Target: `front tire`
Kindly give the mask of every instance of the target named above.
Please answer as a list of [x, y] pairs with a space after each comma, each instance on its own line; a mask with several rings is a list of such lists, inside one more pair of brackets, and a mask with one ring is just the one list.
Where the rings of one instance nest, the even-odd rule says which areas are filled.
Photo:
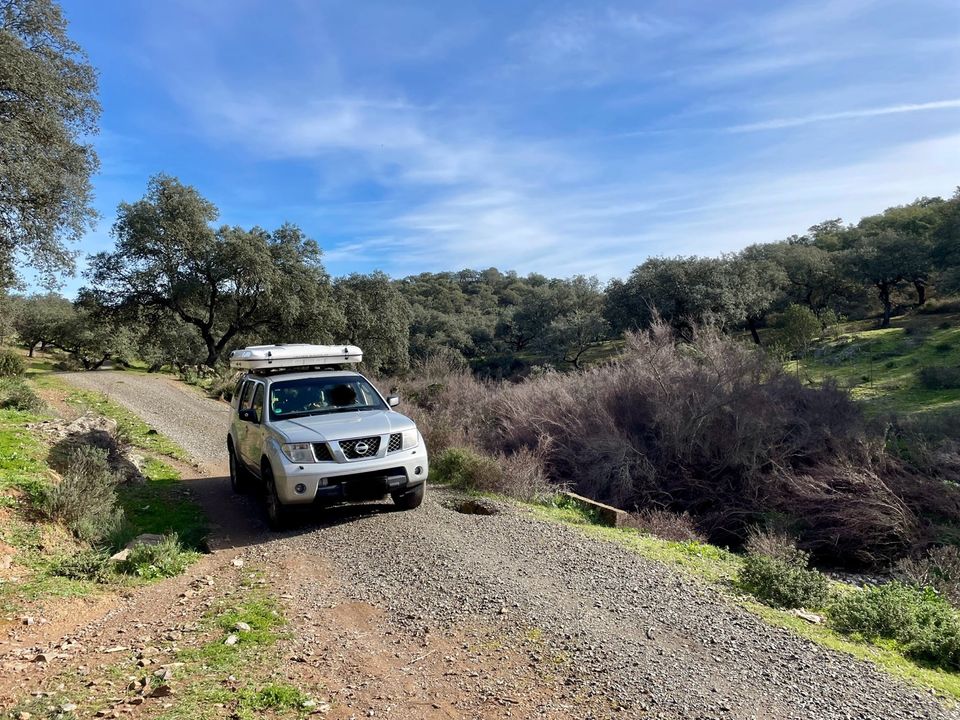
[[271, 530], [278, 531], [283, 529], [287, 526], [289, 518], [289, 510], [283, 505], [278, 496], [272, 471], [268, 465], [265, 465], [262, 472], [265, 494], [265, 504], [267, 523]]
[[237, 494], [245, 494], [249, 491], [251, 483], [251, 476], [249, 472], [243, 465], [237, 456], [237, 454], [231, 442], [228, 446], [230, 481], [233, 492]]
[[392, 493], [392, 500], [399, 510], [414, 510], [422, 504], [425, 494], [425, 483], [422, 483], [414, 489], [399, 493]]

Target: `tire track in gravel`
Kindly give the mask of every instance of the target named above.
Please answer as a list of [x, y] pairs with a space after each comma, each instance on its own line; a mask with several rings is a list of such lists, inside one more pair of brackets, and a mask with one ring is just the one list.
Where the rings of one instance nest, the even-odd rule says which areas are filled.
[[[378, 505], [332, 509], [288, 532], [274, 535], [262, 530], [249, 505], [229, 504], [226, 485], [209, 489], [205, 504], [234, 508], [239, 517], [226, 524], [249, 523], [249, 531], [234, 527], [251, 554], [279, 567], [291, 565], [291, 558], [329, 568], [343, 597], [379, 608], [382, 634], [452, 633], [463, 627], [484, 627], [508, 648], [518, 676], [536, 669], [548, 684], [550, 656], [562, 678], [527, 716], [519, 706], [514, 717], [540, 717], [548, 707], [570, 708], [568, 717], [829, 719], [834, 718], [960, 718], [960, 714], [926, 693], [884, 674], [870, 664], [828, 650], [764, 623], [728, 601], [716, 590], [611, 543], [589, 538], [573, 528], [537, 520], [507, 504], [494, 516], [463, 515], [450, 509], [457, 495], [433, 487], [421, 509], [403, 514]], [[227, 409], [168, 378], [102, 371], [64, 376], [72, 383], [106, 393], [182, 445], [202, 466], [223, 466]], [[316, 592], [307, 578], [297, 587], [296, 604], [321, 614], [331, 599]], [[535, 654], [518, 638], [535, 631], [544, 635], [545, 649]], [[464, 692], [489, 692], [478, 683], [461, 685]], [[451, 717], [487, 717], [464, 711]], [[418, 717], [395, 710], [390, 717]], [[365, 698], [375, 713], [376, 698]]]

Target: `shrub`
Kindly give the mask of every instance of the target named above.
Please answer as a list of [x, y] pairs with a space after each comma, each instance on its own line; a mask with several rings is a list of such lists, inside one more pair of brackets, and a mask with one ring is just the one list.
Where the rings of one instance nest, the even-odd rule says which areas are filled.
[[943, 390], [960, 388], [960, 368], [948, 366], [928, 366], [921, 369], [918, 373], [919, 380], [922, 387], [929, 390]]
[[647, 509], [631, 514], [633, 526], [640, 531], [662, 539], [678, 542], [692, 542], [705, 543], [706, 539], [697, 529], [695, 524], [689, 513], [676, 513], [663, 510]]
[[181, 545], [177, 533], [165, 535], [158, 544], [138, 544], [133, 546], [128, 557], [118, 565], [118, 570], [123, 573], [137, 576], [146, 579], [152, 579], [172, 577], [180, 574], [196, 559], [197, 553], [185, 550]]
[[673, 510], [689, 512], [702, 532], [719, 544], [740, 544], [750, 526], [771, 513], [781, 514], [795, 527], [801, 547], [825, 558], [868, 563], [902, 555], [915, 538], [918, 521], [914, 511], [897, 493], [896, 479], [907, 476], [871, 437], [861, 412], [846, 392], [832, 385], [806, 387], [755, 348], [711, 330], [700, 330], [695, 343], [678, 343], [671, 329], [659, 324], [647, 332], [627, 336], [627, 354], [618, 362], [576, 373], [555, 373], [513, 385], [503, 385], [487, 411], [492, 418], [484, 447], [511, 453], [522, 447], [539, 448], [547, 437], [543, 463], [554, 483], [576, 479], [576, 492], [619, 507], [654, 507], [668, 505]]
[[835, 598], [828, 608], [828, 615], [832, 626], [840, 632], [868, 640], [887, 639], [897, 641], [908, 656], [951, 669], [960, 668], [960, 615], [931, 588], [915, 588], [896, 581], [880, 586], [868, 586], [863, 589], [845, 593]]
[[77, 580], [88, 580], [100, 583], [109, 583], [115, 575], [108, 555], [103, 551], [92, 549], [82, 551], [73, 555], [63, 557], [55, 561], [51, 566], [50, 570], [51, 574]]
[[917, 559], [909, 558], [901, 560], [894, 568], [894, 575], [905, 583], [918, 587], [930, 586], [955, 607], [960, 607], [960, 549], [956, 546], [940, 546], [929, 550], [922, 558]]
[[237, 382], [236, 378], [232, 376], [230, 377], [215, 377], [208, 389], [208, 395], [215, 399], [220, 399], [230, 402], [232, 399]]
[[0, 350], [0, 377], [18, 377], [24, 375], [26, 371], [26, 366], [21, 356], [12, 350], [6, 349]]
[[952, 344], [948, 342], [941, 342], [934, 345], [934, 349], [937, 353], [944, 354], [950, 353], [954, 348]]
[[0, 408], [9, 409], [25, 412], [41, 412], [45, 406], [41, 398], [24, 382], [20, 378], [6, 377], [0, 377]]
[[106, 451], [92, 446], [83, 445], [72, 448], [60, 482], [49, 489], [42, 502], [44, 509], [51, 518], [64, 523], [79, 539], [95, 543], [104, 540], [118, 529], [123, 517], [123, 511], [117, 505], [116, 486], [118, 478], [108, 464]]
[[748, 553], [739, 572], [738, 582], [741, 587], [765, 603], [775, 607], [790, 608], [820, 608], [827, 602], [829, 588], [828, 580], [821, 572], [809, 569], [809, 555], [791, 544], [786, 546], [777, 544], [768, 546], [775, 554], [771, 556], [752, 551]]
[[441, 452], [431, 465], [431, 475], [440, 482], [449, 484], [456, 488], [487, 491], [494, 490], [502, 484], [503, 470], [495, 459], [471, 449], [458, 447], [459, 448], [449, 448]]

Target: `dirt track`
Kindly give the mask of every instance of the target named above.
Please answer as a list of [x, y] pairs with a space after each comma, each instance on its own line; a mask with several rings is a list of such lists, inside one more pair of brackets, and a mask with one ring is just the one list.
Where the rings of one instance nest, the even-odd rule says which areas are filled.
[[[204, 607], [177, 601], [183, 587], [205, 575], [213, 576], [215, 593], [231, 586], [233, 556], [266, 568], [293, 621], [293, 636], [282, 648], [286, 672], [300, 682], [324, 688], [333, 701], [328, 717], [455, 718], [535, 717], [724, 718], [960, 718], [927, 694], [876, 671], [873, 667], [762, 624], [711, 589], [612, 544], [587, 538], [575, 529], [539, 521], [507, 505], [495, 516], [464, 515], [453, 510], [458, 496], [433, 488], [421, 509], [403, 514], [379, 503], [336, 510], [305, 519], [296, 529], [275, 536], [264, 528], [255, 500], [231, 496], [226, 479], [214, 475], [192, 479], [191, 486], [216, 523], [215, 551], [186, 577], [151, 587], [109, 611], [107, 622], [91, 617], [62, 632], [106, 643], [106, 636], [150, 608], [158, 629], [186, 621], [184, 615]], [[204, 469], [222, 468], [226, 408], [162, 377], [102, 372], [68, 376], [71, 382], [107, 393], [182, 445]], [[44, 629], [46, 643], [57, 633]], [[150, 717], [148, 704], [138, 711]]]

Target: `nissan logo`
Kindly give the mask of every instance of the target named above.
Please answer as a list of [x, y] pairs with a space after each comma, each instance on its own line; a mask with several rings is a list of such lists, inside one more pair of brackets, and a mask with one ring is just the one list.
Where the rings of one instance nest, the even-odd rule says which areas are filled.
[[370, 449], [368, 444], [363, 441], [355, 443], [354, 450], [357, 455], [366, 455]]

